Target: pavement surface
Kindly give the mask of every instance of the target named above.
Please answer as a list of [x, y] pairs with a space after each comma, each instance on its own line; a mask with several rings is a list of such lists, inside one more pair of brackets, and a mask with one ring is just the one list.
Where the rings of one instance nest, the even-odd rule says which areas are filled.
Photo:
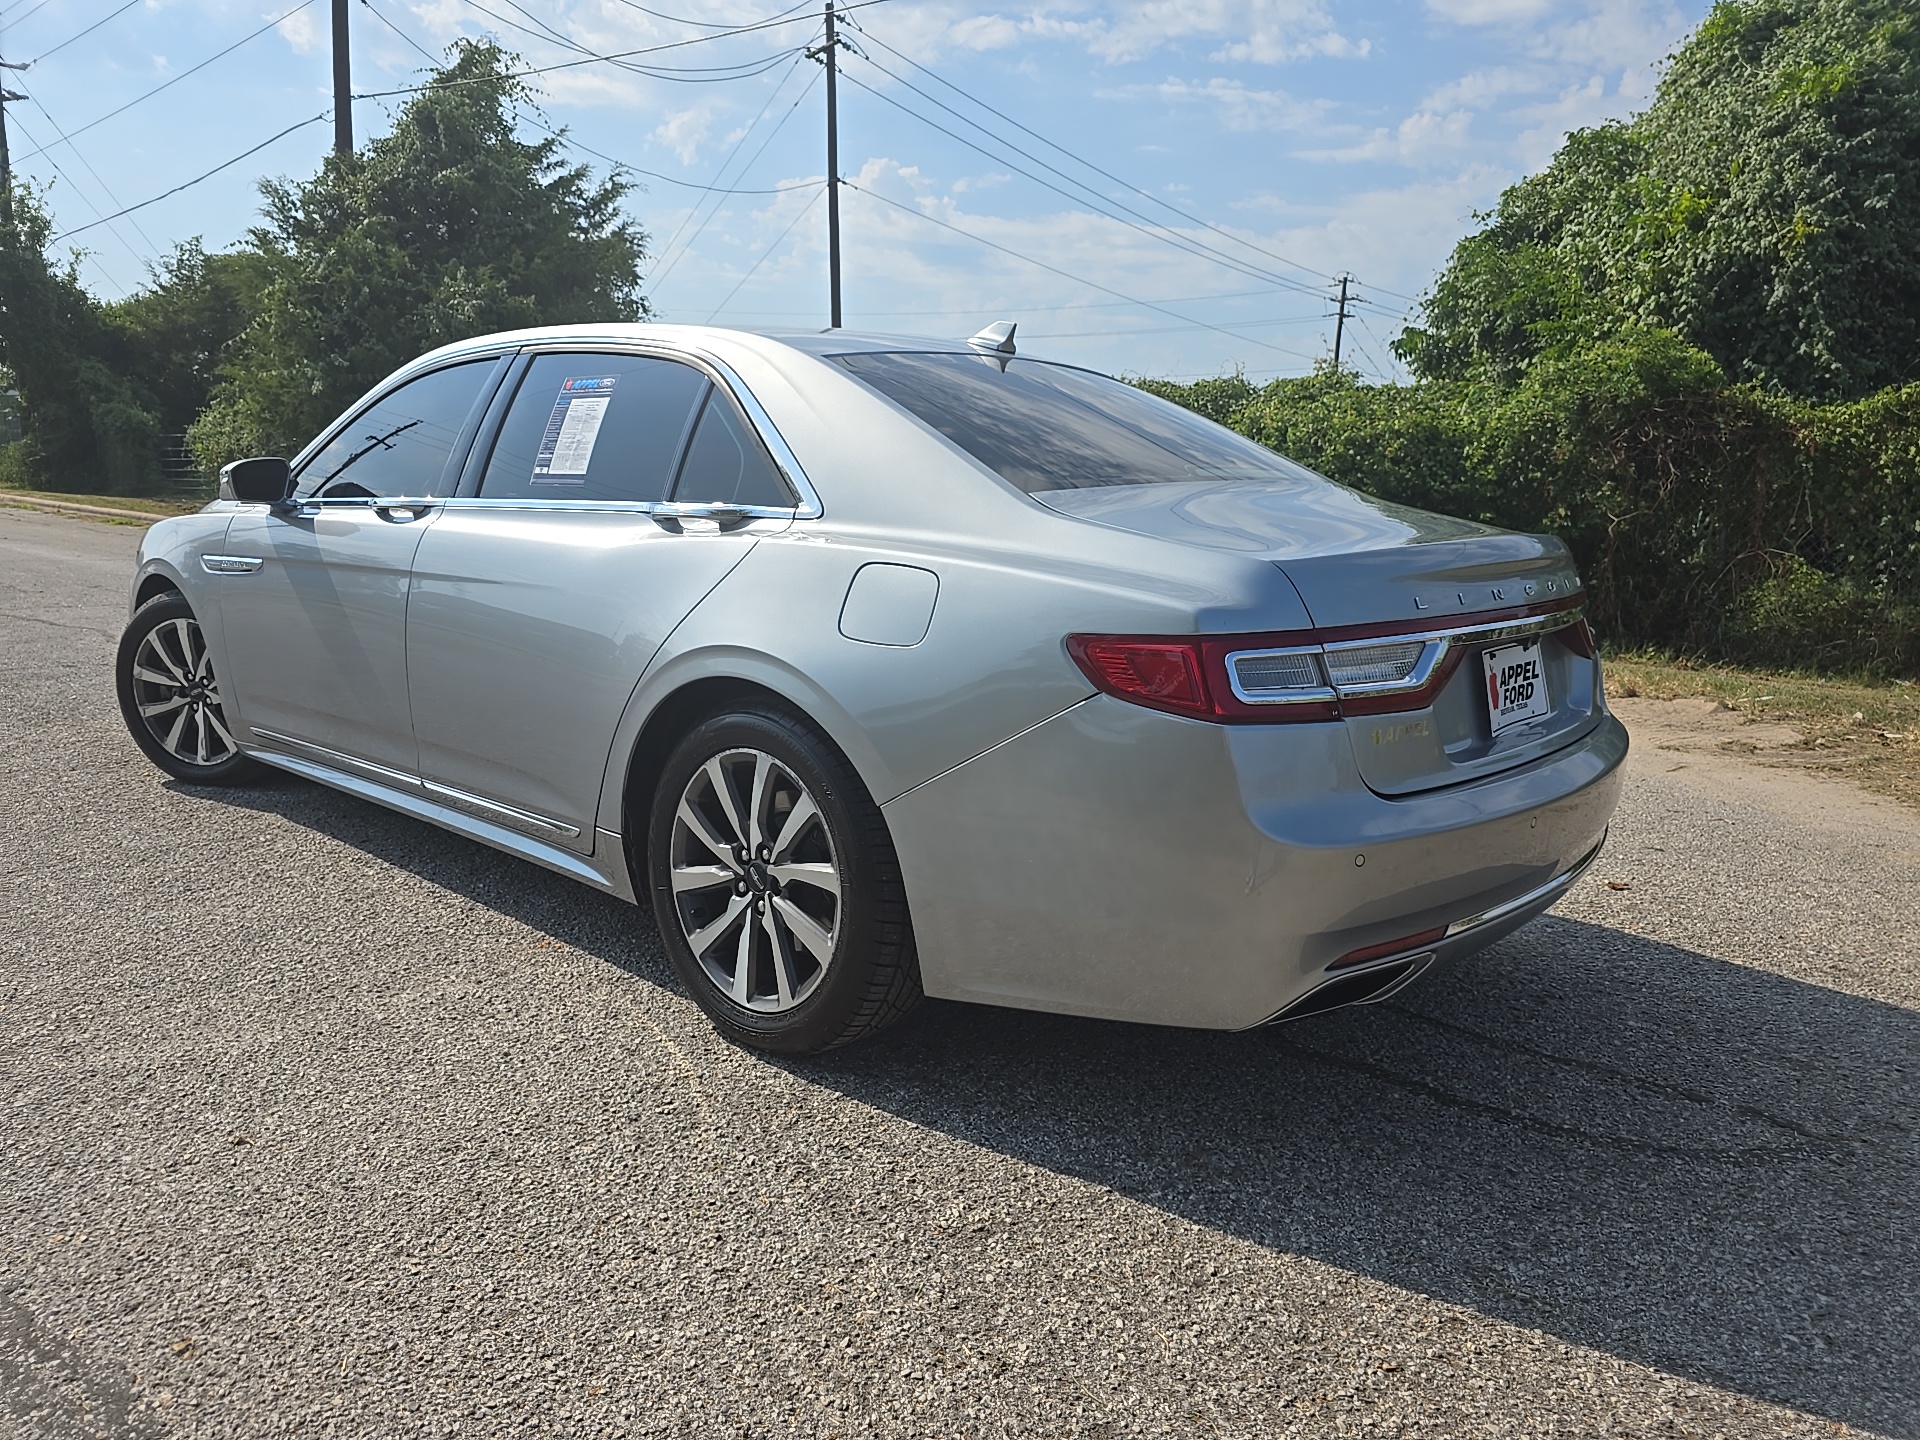
[[1753, 768], [1641, 745], [1609, 852], [1556, 913], [1389, 1004], [1241, 1036], [1155, 1030], [942, 1004], [877, 1044], [819, 1061], [776, 1062], [722, 1044], [675, 986], [644, 912], [376, 807], [292, 779], [224, 794], [179, 787], [147, 764], [121, 730], [109, 672], [137, 530], [4, 510], [0, 518], [0, 1437], [651, 1435], [722, 1436], [1920, 1436], [1920, 820], [1828, 780], [1744, 785]]

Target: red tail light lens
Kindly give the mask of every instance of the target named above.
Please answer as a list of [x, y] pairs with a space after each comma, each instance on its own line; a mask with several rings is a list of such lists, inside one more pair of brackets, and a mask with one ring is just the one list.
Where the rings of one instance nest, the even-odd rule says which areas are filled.
[[1095, 685], [1108, 693], [1146, 706], [1209, 719], [1216, 718], [1203, 672], [1199, 643], [1163, 638], [1071, 636], [1066, 643], [1073, 658]]

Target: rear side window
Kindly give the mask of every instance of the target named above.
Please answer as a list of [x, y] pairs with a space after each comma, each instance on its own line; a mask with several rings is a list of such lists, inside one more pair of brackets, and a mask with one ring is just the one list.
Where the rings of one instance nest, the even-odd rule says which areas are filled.
[[713, 503], [788, 509], [797, 503], [748, 424], [725, 395], [716, 389], [709, 392], [672, 497], [676, 502]]
[[447, 493], [454, 477], [447, 474], [449, 458], [496, 362], [492, 358], [449, 366], [409, 381], [373, 403], [346, 425], [302, 470], [296, 493], [303, 495], [399, 497], [428, 497]]
[[657, 358], [614, 354], [542, 354], [531, 362], [508, 411], [480, 487], [484, 498], [657, 502], [665, 499], [691, 425], [710, 382], [692, 367]]
[[1116, 380], [1074, 368], [1034, 361], [947, 353], [854, 353], [832, 357], [843, 367], [1025, 492], [1179, 481], [1282, 478], [1296, 481], [1310, 473], [1271, 451], [1189, 411]]

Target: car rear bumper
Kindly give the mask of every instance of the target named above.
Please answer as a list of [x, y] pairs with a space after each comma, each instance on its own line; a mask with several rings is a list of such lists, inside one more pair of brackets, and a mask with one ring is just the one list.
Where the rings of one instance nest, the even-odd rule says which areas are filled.
[[[884, 806], [905, 871], [926, 992], [936, 996], [1125, 1020], [1237, 1030], [1301, 1012], [1322, 987], [1363, 974], [1379, 978], [1404, 961], [1402, 978], [1498, 939], [1552, 904], [1598, 850], [1617, 801], [1627, 733], [1611, 716], [1561, 751], [1493, 777], [1400, 799], [1377, 796], [1359, 777], [1345, 727], [1337, 723], [1226, 727], [1190, 721], [1097, 696]], [[1342, 966], [1358, 950], [1370, 958]]]

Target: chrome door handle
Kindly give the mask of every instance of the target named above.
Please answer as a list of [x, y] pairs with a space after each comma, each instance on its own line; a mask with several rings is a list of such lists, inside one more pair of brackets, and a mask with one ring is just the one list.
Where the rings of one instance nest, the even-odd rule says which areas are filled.
[[662, 503], [649, 511], [653, 518], [665, 528], [684, 531], [686, 521], [709, 522], [721, 531], [733, 529], [756, 518], [755, 513], [741, 506], [718, 503]]

